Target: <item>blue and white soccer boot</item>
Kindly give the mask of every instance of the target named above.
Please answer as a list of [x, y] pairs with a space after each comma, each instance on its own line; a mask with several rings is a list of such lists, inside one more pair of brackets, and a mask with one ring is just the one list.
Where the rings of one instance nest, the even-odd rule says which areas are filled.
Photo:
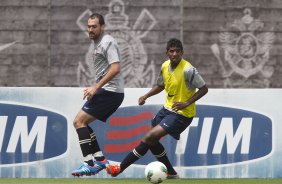
[[98, 161], [94, 161], [94, 164], [95, 165], [91, 166], [84, 162], [78, 169], [74, 170], [71, 174], [74, 176], [75, 176], [79, 177], [84, 175], [89, 176], [97, 174], [102, 170], [106, 168], [109, 164], [108, 160], [106, 159], [104, 159], [104, 160], [100, 162]]

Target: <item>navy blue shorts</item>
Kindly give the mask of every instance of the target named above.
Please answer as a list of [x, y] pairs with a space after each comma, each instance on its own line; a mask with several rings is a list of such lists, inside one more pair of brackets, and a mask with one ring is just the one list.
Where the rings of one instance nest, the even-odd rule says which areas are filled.
[[162, 128], [164, 128], [167, 133], [177, 140], [181, 139], [180, 138], [180, 134], [192, 123], [193, 117], [191, 118], [186, 117], [182, 115], [178, 114], [168, 110], [163, 107], [157, 114], [152, 121], [152, 125], [153, 127], [159, 124]]
[[124, 93], [119, 93], [108, 91], [102, 88], [100, 89], [99, 89], [95, 95], [83, 105], [82, 110], [91, 115], [104, 122], [106, 122], [109, 117], [115, 112], [122, 103], [122, 102], [124, 98]]

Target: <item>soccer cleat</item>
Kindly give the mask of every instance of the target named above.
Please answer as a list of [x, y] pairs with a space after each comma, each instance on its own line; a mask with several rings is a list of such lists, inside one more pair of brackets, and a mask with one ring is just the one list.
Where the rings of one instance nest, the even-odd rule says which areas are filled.
[[180, 178], [178, 174], [173, 175], [167, 174], [167, 179], [179, 179]]
[[108, 174], [109, 174], [113, 177], [115, 177], [120, 174], [120, 165], [107, 165], [106, 169]]
[[94, 165], [92, 166], [88, 165], [87, 163], [83, 163], [80, 167], [72, 172], [72, 175], [75, 176], [79, 177], [84, 175], [89, 176], [97, 174], [102, 170], [106, 168], [109, 163], [106, 159], [105, 160], [100, 162], [98, 161], [94, 161]]

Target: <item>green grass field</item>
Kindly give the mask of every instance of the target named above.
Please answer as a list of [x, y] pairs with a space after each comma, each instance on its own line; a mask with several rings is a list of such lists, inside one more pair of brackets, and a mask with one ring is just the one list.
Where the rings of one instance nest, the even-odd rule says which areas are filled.
[[[71, 178], [65, 179], [45, 179], [17, 178], [0, 178], [0, 184], [150, 184], [147, 180], [143, 179], [93, 179], [77, 178], [69, 179]], [[282, 179], [278, 178], [280, 179], [186, 179], [168, 180], [164, 180], [163, 184], [216, 184], [282, 184]]]

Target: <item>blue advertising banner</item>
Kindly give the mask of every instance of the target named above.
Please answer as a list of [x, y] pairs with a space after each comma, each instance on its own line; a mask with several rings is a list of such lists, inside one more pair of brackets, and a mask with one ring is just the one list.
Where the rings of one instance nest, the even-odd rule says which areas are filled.
[[0, 162], [1, 166], [12, 164], [24, 163], [43, 160], [56, 157], [64, 154], [67, 150], [67, 119], [63, 116], [59, 114], [42, 109], [20, 105], [0, 103], [1, 112], [0, 112], [1, 138], [1, 156]]
[[[183, 157], [179, 166], [210, 166], [237, 163], [262, 158], [270, 154], [272, 150], [272, 122], [270, 118], [261, 114], [240, 109], [216, 106], [204, 105], [198, 105], [198, 114], [194, 119], [192, 125], [186, 130], [190, 132], [181, 138], [187, 141], [186, 145], [183, 145], [184, 150], [181, 154]], [[131, 150], [137, 146], [150, 128], [151, 124], [151, 120], [162, 107], [161, 105], [146, 105], [144, 106], [138, 106], [120, 107], [107, 123], [111, 126], [98, 126], [103, 124], [99, 124], [92, 127], [101, 130], [96, 133], [97, 137], [104, 137], [101, 143], [104, 145], [104, 153], [113, 160], [120, 162]], [[166, 136], [161, 141], [166, 147], [169, 158], [174, 166], [177, 166], [177, 154], [176, 149], [177, 145], [177, 141], [170, 136]], [[148, 154], [136, 162], [136, 164], [145, 165], [155, 160], [152, 154]]]
[[[194, 118], [191, 125], [182, 133], [179, 142], [170, 136], [163, 137], [161, 141], [172, 164], [182, 178], [233, 178], [241, 177], [248, 178], [261, 177], [266, 178], [281, 177], [282, 169], [282, 141], [279, 137], [279, 131], [281, 127], [282, 116], [280, 112], [282, 97], [282, 90], [266, 89], [262, 90], [246, 89], [211, 89], [207, 95], [198, 101], [197, 108], [197, 114]], [[0, 177], [40, 177], [65, 178], [72, 177], [70, 173], [82, 163], [83, 159], [78, 140], [77, 134], [73, 126], [73, 120], [85, 101], [82, 99], [83, 89], [79, 88], [0, 88]], [[151, 120], [162, 107], [165, 95], [161, 93], [148, 99], [145, 105], [137, 106], [137, 99], [150, 89], [125, 89], [125, 100], [121, 106], [106, 122], [96, 121], [89, 124], [94, 131], [105, 156], [112, 162], [121, 162], [128, 153], [137, 146], [151, 127]], [[118, 177], [133, 178], [143, 178], [145, 165], [157, 159], [149, 152], [130, 167]], [[101, 171], [96, 177], [105, 178], [109, 177], [105, 171]]]

